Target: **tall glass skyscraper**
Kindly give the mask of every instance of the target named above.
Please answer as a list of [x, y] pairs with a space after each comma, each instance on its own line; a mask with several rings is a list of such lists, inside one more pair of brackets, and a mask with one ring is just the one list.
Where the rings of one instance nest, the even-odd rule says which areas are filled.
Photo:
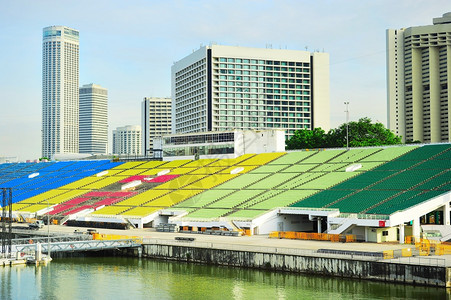
[[79, 31], [65, 26], [51, 26], [43, 29], [42, 76], [42, 156], [49, 157], [56, 153], [79, 153], [79, 106]]
[[80, 128], [79, 129], [79, 153], [103, 154], [107, 154], [108, 150], [108, 116], [107, 89], [95, 84], [88, 84], [82, 86], [79, 90], [80, 97], [79, 99], [80, 103], [79, 110], [80, 110], [79, 117]]

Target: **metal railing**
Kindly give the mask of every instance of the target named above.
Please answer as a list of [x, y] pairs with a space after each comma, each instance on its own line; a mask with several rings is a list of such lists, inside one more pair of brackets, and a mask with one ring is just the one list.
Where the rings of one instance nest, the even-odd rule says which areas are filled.
[[[123, 239], [121, 240], [97, 240], [75, 241], [64, 242], [54, 243], [50, 243], [50, 252], [64, 252], [85, 251], [89, 251], [104, 250], [120, 248], [126, 248], [141, 247], [141, 240], [133, 239]], [[25, 245], [13, 245], [14, 252], [28, 252], [36, 249], [36, 244], [27, 244]], [[48, 251], [48, 244], [42, 242], [41, 246], [42, 248], [42, 252], [47, 253]]]

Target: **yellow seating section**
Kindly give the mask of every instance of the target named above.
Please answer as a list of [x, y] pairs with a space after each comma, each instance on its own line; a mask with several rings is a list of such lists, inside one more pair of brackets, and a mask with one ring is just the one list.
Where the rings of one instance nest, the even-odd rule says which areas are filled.
[[225, 159], [219, 160], [210, 164], [209, 167], [225, 167], [232, 166], [241, 162], [251, 157], [255, 156], [255, 154], [247, 154], [231, 159]]
[[205, 166], [210, 164], [218, 160], [219, 159], [198, 159], [200, 160], [195, 160], [188, 163], [182, 166], [185, 167], [192, 167], [197, 168]]
[[175, 168], [166, 168], [168, 169], [162, 168], [157, 168], [155, 169], [151, 169], [143, 172], [139, 175], [144, 175], [155, 176], [160, 172], [166, 170], [170, 170]]
[[162, 166], [160, 167], [164, 169], [166, 168], [168, 168], [170, 169], [179, 167], [188, 163], [192, 161], [190, 160], [176, 160], [168, 162]]
[[[87, 190], [71, 190], [69, 191], [68, 191], [63, 194], [61, 194], [50, 199], [49, 198], [49, 203], [52, 204], [59, 204], [79, 196], [84, 194], [88, 192]], [[40, 204], [45, 204], [48, 202], [45, 200], [40, 202], [42, 203]]]
[[200, 180], [184, 187], [183, 189], [209, 189], [225, 182], [239, 175], [235, 174], [214, 174]]
[[63, 186], [57, 189], [66, 190], [73, 190], [78, 189], [97, 181], [101, 180], [104, 177], [86, 177], [84, 178], [79, 180]]
[[205, 177], [206, 176], [200, 175], [182, 175], [178, 177], [155, 187], [154, 189], [166, 189], [175, 190], [192, 183]]
[[23, 203], [15, 203], [13, 204], [12, 205], [12, 210], [14, 211], [18, 211], [28, 206], [29, 206], [29, 204]]
[[225, 167], [213, 167], [207, 166], [209, 167], [202, 167], [198, 169], [191, 172], [190, 174], [194, 175], [199, 174], [214, 174], [219, 172], [225, 169]]
[[189, 168], [182, 167], [178, 168], [172, 169], [170, 173], [167, 174], [174, 175], [180, 175], [188, 173], [192, 171], [196, 170], [196, 168]]
[[132, 169], [141, 165], [145, 163], [142, 161], [136, 161], [134, 162], [126, 162], [117, 166], [111, 169], [116, 170], [118, 169], [123, 170]]
[[258, 154], [248, 159], [237, 164], [237, 166], [260, 166], [268, 163], [273, 160], [286, 154], [287, 153], [282, 152], [279, 152], [275, 153], [264, 153]]
[[48, 207], [48, 205], [46, 204], [36, 204], [32, 205], [22, 209], [18, 209], [18, 211], [28, 212], [30, 213], [34, 213], [39, 211]]
[[68, 191], [54, 189], [35, 196], [29, 198], [21, 201], [18, 203], [30, 203], [30, 204], [34, 203], [38, 203], [44, 200], [50, 199], [56, 196], [64, 193]]
[[116, 215], [120, 214], [125, 211], [132, 208], [131, 206], [106, 206], [101, 209], [95, 211], [90, 214], [95, 215]]
[[107, 186], [118, 182], [128, 177], [129, 176], [112, 176], [110, 177], [106, 177], [98, 181], [82, 187], [82, 189], [86, 190], [86, 189], [90, 190], [101, 189]]
[[237, 174], [243, 174], [248, 172], [259, 167], [260, 166], [233, 166], [228, 168], [227, 168], [219, 172], [222, 174], [228, 174], [235, 169], [240, 168], [244, 168], [242, 169], [244, 170]]
[[166, 163], [165, 161], [150, 161], [148, 162], [147, 162], [137, 166], [136, 168], [143, 169], [152, 169], [160, 166]]
[[139, 206], [154, 199], [162, 196], [168, 193], [173, 191], [171, 190], [156, 190], [152, 189], [139, 194], [117, 203], [117, 205]]
[[125, 170], [118, 174], [118, 175], [123, 176], [129, 176], [138, 175], [148, 170], [146, 169], [136, 169], [138, 168], [134, 169]]
[[[109, 176], [113, 176], [121, 172], [123, 172], [123, 170], [119, 169], [109, 169], [111, 170], [106, 170], [107, 172], [105, 175], [99, 176], [101, 178]], [[100, 172], [96, 174], [91, 176], [92, 177], [99, 177], [96, 175], [103, 172]]]
[[138, 217], [143, 217], [153, 213], [159, 210], [165, 208], [163, 207], [135, 207], [121, 214], [121, 215], [129, 217], [135, 216]]

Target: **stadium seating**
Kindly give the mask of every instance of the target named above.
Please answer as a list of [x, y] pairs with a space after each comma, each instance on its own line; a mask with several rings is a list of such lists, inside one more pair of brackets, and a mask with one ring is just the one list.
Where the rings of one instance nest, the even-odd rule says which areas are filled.
[[268, 163], [268, 165], [291, 165], [296, 164], [302, 161], [308, 157], [314, 154], [316, 154], [316, 151], [301, 151], [299, 152], [290, 152], [285, 155], [278, 158]]
[[[449, 144], [438, 145], [365, 148], [346, 150], [306, 151], [282, 153], [247, 154], [234, 159], [210, 159], [113, 163], [107, 160], [95, 161], [73, 161], [65, 162], [0, 164], [0, 185], [13, 187], [14, 201], [13, 207], [17, 212], [40, 213], [49, 206], [54, 206], [49, 214], [53, 216], [66, 216], [90, 209], [96, 209], [91, 215], [104, 218], [119, 215], [126, 217], [144, 217], [161, 209], [186, 210], [188, 219], [213, 219], [221, 217], [244, 219], [251, 219], [273, 208], [287, 206], [318, 209], [335, 208], [345, 213], [390, 214], [420, 203], [449, 191], [451, 186], [450, 173], [451, 150]], [[135, 180], [143, 182], [133, 191], [122, 191], [126, 183]], [[345, 172], [348, 167], [362, 165], [352, 172]], [[165, 175], [157, 176], [163, 170]]]

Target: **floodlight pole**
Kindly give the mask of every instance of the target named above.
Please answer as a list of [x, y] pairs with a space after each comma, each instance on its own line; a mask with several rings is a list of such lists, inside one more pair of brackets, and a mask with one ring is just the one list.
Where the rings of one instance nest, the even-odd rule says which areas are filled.
[[50, 233], [49, 235], [50, 230], [49, 213], [49, 201], [47, 198], [47, 220], [48, 236], [48, 244], [47, 255], [49, 260], [51, 256], [50, 255]]
[[346, 115], [346, 149], [349, 150], [349, 102], [344, 102], [344, 103], [346, 106], [346, 111], [345, 109]]

